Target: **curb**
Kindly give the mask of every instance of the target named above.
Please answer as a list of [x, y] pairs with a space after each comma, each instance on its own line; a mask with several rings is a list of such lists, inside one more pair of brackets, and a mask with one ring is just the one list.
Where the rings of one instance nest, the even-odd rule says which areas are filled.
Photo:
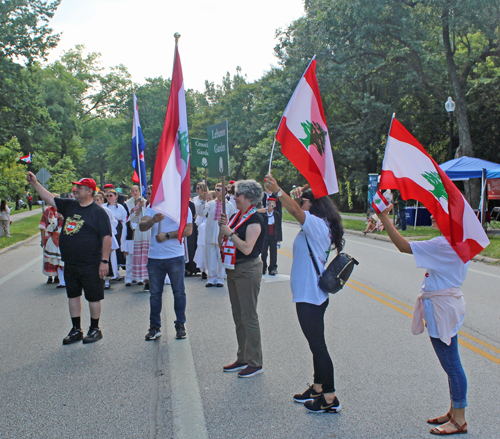
[[39, 235], [38, 233], [23, 241], [18, 242], [1, 250], [0, 251], [0, 255], [1, 255], [8, 252], [8, 251], [13, 250], [27, 243], [28, 243], [36, 237], [40, 236]]

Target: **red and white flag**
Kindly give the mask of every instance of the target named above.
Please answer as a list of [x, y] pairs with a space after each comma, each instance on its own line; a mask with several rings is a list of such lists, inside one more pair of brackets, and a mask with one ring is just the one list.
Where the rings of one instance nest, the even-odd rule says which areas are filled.
[[380, 184], [380, 189], [398, 189], [405, 200], [412, 199], [422, 202], [434, 217], [441, 232], [465, 264], [490, 244], [486, 234], [472, 209], [456, 186], [416, 139], [409, 133], [399, 121], [393, 118], [384, 156]]
[[30, 153], [27, 155], [19, 158], [19, 160], [20, 160], [27, 163], [31, 163], [31, 153]]
[[372, 202], [372, 207], [377, 214], [383, 212], [389, 205], [390, 204], [379, 189], [378, 189], [375, 194]]
[[154, 175], [151, 202], [151, 208], [170, 218], [179, 225], [178, 240], [182, 241], [182, 234], [186, 225], [188, 215], [190, 191], [190, 169], [189, 165], [190, 159], [187, 117], [185, 93], [181, 63], [176, 42], [175, 48], [174, 65], [170, 92], [165, 122], [157, 153]]
[[324, 112], [315, 72], [317, 61], [313, 58], [295, 90], [285, 110], [276, 134], [276, 139], [281, 143], [281, 151], [307, 180], [316, 198], [324, 196], [338, 192], [338, 184], [332, 151]]

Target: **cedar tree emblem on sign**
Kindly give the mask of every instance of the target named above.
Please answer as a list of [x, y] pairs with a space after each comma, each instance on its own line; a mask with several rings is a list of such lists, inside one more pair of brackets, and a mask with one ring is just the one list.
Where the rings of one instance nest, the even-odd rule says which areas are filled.
[[327, 134], [320, 125], [319, 123], [315, 122], [306, 121], [301, 124], [307, 137], [300, 139], [305, 146], [309, 150], [310, 145], [314, 145], [321, 156], [324, 154], [326, 141], [325, 140]]
[[76, 214], [71, 218], [67, 218], [66, 226], [63, 232], [64, 234], [68, 235], [72, 235], [78, 233], [78, 232], [84, 224], [84, 220], [79, 218], [81, 218], [81, 216]]
[[425, 172], [422, 176], [431, 184], [434, 186], [434, 189], [430, 191], [438, 200], [442, 197], [448, 202], [448, 195], [446, 191], [443, 183], [438, 173], [439, 172]]

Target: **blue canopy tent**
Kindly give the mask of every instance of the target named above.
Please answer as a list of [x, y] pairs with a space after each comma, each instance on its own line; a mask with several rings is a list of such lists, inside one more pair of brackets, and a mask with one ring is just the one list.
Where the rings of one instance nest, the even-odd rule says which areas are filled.
[[481, 199], [480, 203], [481, 217], [481, 222], [484, 227], [484, 196], [487, 179], [500, 178], [500, 164], [498, 164], [481, 159], [462, 156], [462, 157], [448, 161], [440, 165], [441, 169], [449, 176], [451, 180], [468, 180], [471, 178], [481, 178]]

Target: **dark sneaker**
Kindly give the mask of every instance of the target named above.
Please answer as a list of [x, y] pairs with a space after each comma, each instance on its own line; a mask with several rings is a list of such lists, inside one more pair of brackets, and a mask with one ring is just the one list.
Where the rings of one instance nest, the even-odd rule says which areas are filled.
[[60, 281], [59, 282], [59, 277], [57, 276], [55, 276], [54, 281], [54, 283], [59, 283]]
[[270, 270], [269, 273], [269, 275], [274, 276], [278, 273], [276, 269], [272, 270]]
[[253, 377], [253, 376], [258, 374], [263, 373], [263, 367], [261, 366], [257, 367], [251, 366], [247, 366], [246, 368], [242, 370], [238, 373], [238, 377], [243, 378]]
[[202, 280], [206, 280], [207, 278], [207, 273], [203, 272], [202, 273], [202, 277], [201, 275]]
[[329, 404], [327, 403], [325, 398], [323, 394], [316, 398], [311, 401], [306, 401], [304, 405], [306, 409], [312, 412], [317, 413], [336, 413], [340, 411], [342, 407], [337, 397], [335, 397], [333, 403]]
[[90, 327], [88, 332], [86, 336], [83, 339], [83, 343], [92, 343], [97, 341], [103, 338], [102, 331], [98, 328], [94, 328]]
[[53, 283], [53, 279], [52, 277], [48, 277], [46, 284], [51, 284]]
[[74, 343], [83, 339], [83, 333], [82, 329], [73, 327], [70, 331], [68, 335], [63, 340], [63, 344], [65, 345]]
[[238, 362], [234, 362], [234, 363], [223, 367], [223, 371], [226, 372], [235, 372], [244, 369], [248, 366], [247, 364]]
[[147, 292], [151, 291], [149, 289], [149, 282], [145, 282], [143, 290], [143, 292]]
[[183, 323], [179, 323], [175, 325], [176, 333], [176, 338], [179, 339], [185, 339], [186, 337], [186, 332], [185, 327]]
[[158, 338], [162, 335], [160, 329], [161, 328], [150, 328], [148, 332], [145, 337], [146, 341], [155, 340]]
[[207, 282], [205, 286], [208, 288], [212, 287], [215, 285], [213, 283], [209, 282]]
[[224, 284], [220, 282], [218, 282], [217, 284], [216, 282], [216, 287], [220, 288], [224, 287]]
[[299, 403], [304, 403], [307, 401], [312, 401], [316, 398], [320, 396], [322, 393], [314, 390], [313, 385], [311, 385], [306, 391], [301, 394], [295, 394], [293, 397], [294, 401], [298, 402]]
[[143, 285], [143, 283], [144, 282], [141, 281], [137, 282], [137, 285]]

